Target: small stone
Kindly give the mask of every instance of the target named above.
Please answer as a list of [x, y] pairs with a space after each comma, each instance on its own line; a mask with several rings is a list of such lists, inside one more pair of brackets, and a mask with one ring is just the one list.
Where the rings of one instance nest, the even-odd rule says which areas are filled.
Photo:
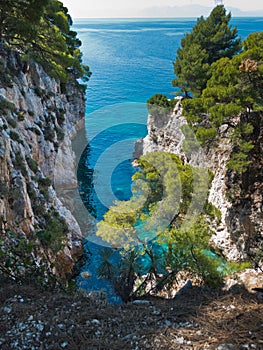
[[59, 345], [63, 348], [66, 348], [68, 345], [68, 343], [66, 342], [64, 342]]
[[185, 340], [183, 337], [178, 337], [177, 339], [176, 337], [176, 342], [179, 344], [184, 344]]
[[165, 323], [167, 327], [171, 327], [172, 326], [172, 322], [168, 321], [170, 320], [165, 320]]
[[44, 326], [43, 325], [39, 323], [40, 324], [38, 324], [35, 326], [38, 330], [42, 332], [44, 330]]
[[161, 311], [159, 310], [154, 310], [152, 313], [152, 315], [160, 315], [161, 313]]
[[28, 321], [32, 321], [33, 320], [33, 316], [31, 315], [28, 317]]
[[12, 312], [12, 307], [3, 307], [2, 310], [4, 313], [8, 313], [8, 314]]
[[100, 323], [100, 321], [96, 319], [94, 319], [90, 322], [93, 324], [99, 325]]
[[56, 326], [60, 329], [64, 329], [65, 327], [65, 325], [63, 324], [59, 324]]
[[91, 278], [92, 276], [90, 272], [89, 271], [85, 271], [81, 273], [81, 277], [87, 279]]

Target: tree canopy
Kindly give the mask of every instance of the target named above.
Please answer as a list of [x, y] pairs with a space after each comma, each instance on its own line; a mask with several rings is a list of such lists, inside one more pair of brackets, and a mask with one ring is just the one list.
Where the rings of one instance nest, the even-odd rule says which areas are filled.
[[196, 25], [193, 27], [192, 32], [185, 35], [181, 42], [181, 46], [178, 50], [176, 60], [174, 63], [174, 72], [177, 76], [173, 81], [173, 85], [180, 88], [181, 93], [188, 97], [190, 93], [195, 96], [199, 96], [205, 87], [207, 82], [211, 75], [211, 64], [223, 57], [231, 58], [241, 49], [240, 38], [237, 37], [237, 30], [235, 26], [233, 30], [229, 24], [231, 17], [230, 13], [227, 15], [223, 5], [219, 5], [214, 8], [208, 18], [200, 17], [197, 21]]
[[[217, 285], [224, 275], [224, 271], [218, 267], [224, 262], [220, 258], [210, 252], [211, 246], [209, 241], [212, 233], [208, 226], [206, 216], [219, 219], [215, 209], [207, 200], [208, 191], [212, 178], [207, 169], [193, 167], [183, 163], [177, 155], [163, 152], [154, 152], [143, 156], [139, 159], [140, 169], [133, 177], [133, 195], [129, 201], [116, 201], [98, 224], [97, 235], [114, 247], [122, 249], [119, 263], [115, 263], [108, 248], [102, 253], [101, 263], [98, 268], [98, 274], [111, 280], [118, 293], [121, 285], [123, 293], [127, 295], [145, 293], [147, 281], [155, 281], [153, 289], [157, 290], [173, 283], [178, 273], [182, 271], [192, 273], [209, 285]], [[199, 203], [203, 203], [200, 213], [197, 207]]]
[[[248, 159], [249, 152], [254, 148], [252, 142], [248, 137], [253, 131], [253, 124], [249, 118], [249, 113], [252, 111], [256, 112], [263, 109], [263, 36], [263, 32], [251, 33], [242, 43], [243, 50], [232, 58], [224, 57], [213, 63], [211, 67], [211, 76], [201, 94], [201, 96], [191, 99], [185, 99], [183, 102], [184, 113], [188, 122], [195, 131], [198, 139], [203, 143], [212, 139], [218, 134], [220, 127], [224, 124], [232, 128], [232, 140], [235, 150], [229, 163], [230, 168], [239, 172], [244, 172], [250, 163]], [[236, 123], [234, 118], [241, 113], [240, 121]]]
[[82, 64], [82, 55], [79, 49], [81, 42], [77, 37], [77, 33], [71, 30], [72, 20], [66, 7], [59, 0], [19, 0], [15, 1], [7, 0], [0, 0], [0, 41], [9, 47], [18, 49], [22, 53], [25, 60], [33, 59], [42, 65], [48, 73], [62, 82], [66, 82], [70, 74], [74, 75], [76, 79], [79, 78], [88, 79], [90, 75], [89, 67]]

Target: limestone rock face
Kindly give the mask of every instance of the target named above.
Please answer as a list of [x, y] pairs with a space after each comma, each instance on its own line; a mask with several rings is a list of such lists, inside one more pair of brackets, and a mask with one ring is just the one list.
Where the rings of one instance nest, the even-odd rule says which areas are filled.
[[75, 156], [71, 146], [71, 141], [83, 121], [85, 110], [84, 96], [73, 79], [62, 90], [59, 82], [47, 75], [40, 65], [33, 63], [26, 63], [21, 60], [18, 53], [0, 48], [1, 73], [0, 82], [0, 229], [3, 236], [8, 229], [25, 236], [32, 234], [44, 220], [44, 214], [53, 208], [65, 219], [69, 229], [64, 250], [56, 258], [64, 263], [65, 271], [62, 264], [60, 275], [69, 275], [73, 268], [75, 263], [83, 255], [83, 248], [81, 232], [77, 222], [69, 210], [65, 208], [54, 189], [61, 187], [77, 187], [75, 176]]
[[233, 260], [242, 259], [247, 257], [247, 252], [253, 253], [253, 246], [257, 240], [263, 240], [263, 205], [262, 162], [263, 135], [262, 115], [251, 113], [249, 117], [254, 126], [254, 132], [253, 137], [254, 148], [250, 166], [247, 172], [242, 175], [229, 171], [227, 167], [227, 163], [233, 151], [233, 146], [230, 140], [230, 132], [227, 125], [222, 126], [218, 137], [210, 146], [201, 147], [191, 154], [186, 154], [183, 148], [183, 142], [185, 137], [181, 127], [187, 125], [187, 121], [182, 114], [181, 101], [179, 98], [173, 113], [168, 116], [161, 116], [155, 117], [149, 114], [148, 121], [148, 135], [143, 139], [138, 140], [135, 147], [134, 157], [138, 157], [149, 152], [160, 151], [170, 152], [179, 155], [183, 162], [188, 163], [194, 166], [206, 166], [213, 172], [214, 178], [209, 193], [209, 200], [221, 213], [221, 220], [220, 224], [212, 224], [212, 228], [214, 232], [213, 240], [217, 247], [221, 249], [225, 256]]

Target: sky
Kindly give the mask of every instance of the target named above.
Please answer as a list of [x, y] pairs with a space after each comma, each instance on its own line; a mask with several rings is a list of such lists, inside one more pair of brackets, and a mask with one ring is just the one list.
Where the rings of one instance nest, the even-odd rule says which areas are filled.
[[[159, 7], [163, 8], [171, 6], [181, 6], [198, 4], [206, 7], [213, 8], [215, 1], [213, 0], [59, 0], [68, 8], [70, 13], [73, 18], [88, 18], [111, 17], [134, 17], [142, 15], [147, 16], [148, 8]], [[244, 11], [248, 11], [263, 10], [263, 4], [262, 0], [224, 0], [225, 7], [234, 7]], [[158, 16], [158, 10], [152, 8], [149, 12], [150, 16], [156, 11]]]

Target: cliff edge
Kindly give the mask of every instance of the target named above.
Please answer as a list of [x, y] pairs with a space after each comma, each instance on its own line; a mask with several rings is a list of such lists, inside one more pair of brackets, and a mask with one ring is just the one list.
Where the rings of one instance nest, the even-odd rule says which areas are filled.
[[34, 239], [40, 251], [44, 250], [56, 273], [64, 279], [72, 274], [76, 262], [82, 257], [83, 251], [81, 232], [77, 222], [70, 212], [62, 203], [56, 192], [54, 187], [76, 187], [75, 172], [75, 156], [71, 147], [71, 140], [80, 126], [84, 124], [85, 103], [84, 94], [79, 85], [74, 79], [63, 85], [58, 81], [51, 77], [35, 62], [26, 62], [22, 61], [18, 52], [12, 51], [0, 46], [0, 67], [1, 71], [0, 86], [0, 229], [4, 250], [18, 244], [17, 238], [23, 238], [27, 242]]
[[[143, 139], [138, 140], [135, 149], [135, 157], [151, 152], [162, 151], [174, 153], [180, 156], [184, 163], [188, 163], [194, 166], [204, 166], [213, 172], [214, 176], [209, 193], [209, 202], [215, 206], [221, 213], [221, 218], [220, 223], [211, 223], [214, 234], [212, 239], [216, 245], [228, 259], [234, 260], [253, 259], [255, 251], [262, 240], [263, 224], [263, 213], [262, 200], [263, 186], [262, 159], [263, 137], [262, 112], [255, 113], [251, 112], [246, 116], [253, 125], [254, 131], [251, 137], [254, 147], [250, 155], [251, 162], [248, 169], [245, 173], [239, 174], [233, 171], [229, 170], [227, 164], [235, 147], [231, 142], [231, 130], [228, 125], [222, 125], [218, 137], [211, 143], [206, 143], [202, 148], [201, 154], [196, 154], [186, 155], [182, 147], [183, 141], [185, 137], [182, 131], [182, 126], [188, 124], [183, 115], [180, 97], [178, 101], [172, 113], [165, 113], [158, 115], [149, 115], [148, 120], [148, 135]], [[238, 116], [236, 122], [242, 117]]]

